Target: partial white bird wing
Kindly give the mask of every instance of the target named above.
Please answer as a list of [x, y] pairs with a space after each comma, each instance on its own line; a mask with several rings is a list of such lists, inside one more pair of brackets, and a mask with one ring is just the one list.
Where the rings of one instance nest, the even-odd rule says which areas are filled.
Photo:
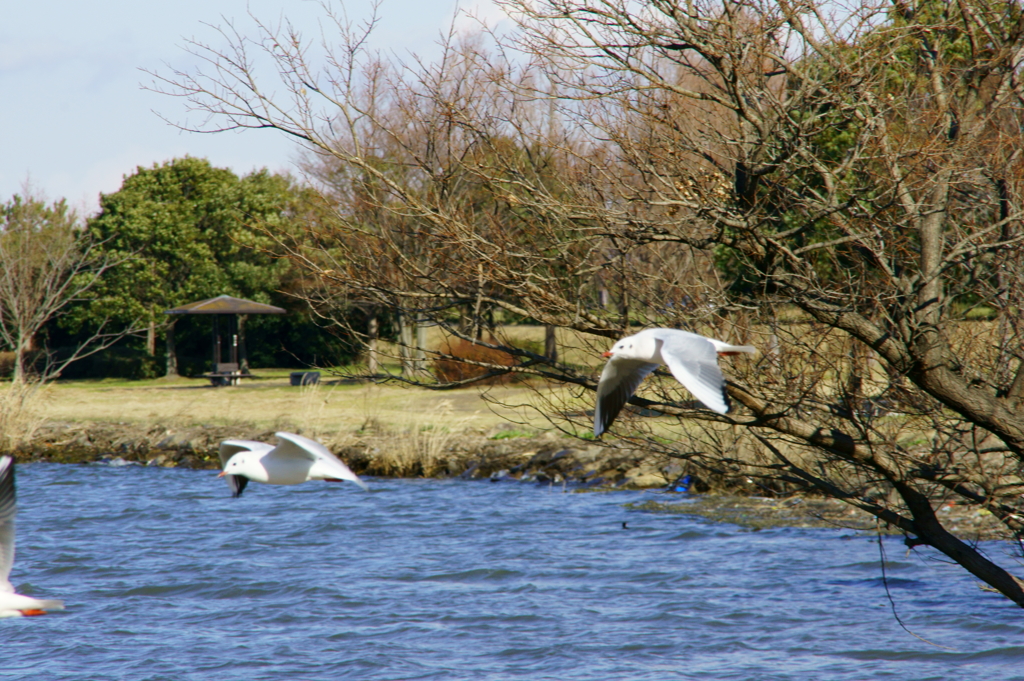
[[15, 484], [15, 467], [13, 459], [9, 456], [1, 456], [0, 461], [0, 601], [2, 605], [0, 609], [8, 611], [5, 616], [9, 616], [11, 610], [22, 610], [33, 609], [56, 610], [65, 608], [61, 600], [38, 599], [16, 594], [9, 578], [15, 555], [15, 521], [17, 510]]
[[709, 409], [722, 414], [727, 413], [729, 408], [726, 401], [724, 377], [718, 365], [718, 356], [715, 344], [709, 339], [699, 335], [677, 330], [663, 329], [656, 337], [661, 344], [660, 350], [662, 358], [675, 378]]
[[278, 432], [274, 434], [279, 438], [279, 444], [274, 448], [273, 457], [308, 459], [314, 461], [315, 472], [328, 479], [345, 480], [353, 482], [368, 491], [367, 485], [343, 462], [322, 444], [306, 437], [286, 432]]
[[219, 446], [219, 455], [222, 471], [233, 455], [241, 451], [257, 451], [268, 452], [274, 448], [272, 444], [256, 441], [229, 439], [221, 442]]
[[14, 589], [9, 580], [14, 560], [15, 550], [15, 519], [17, 511], [13, 459], [9, 456], [2, 456], [0, 460], [0, 592], [14, 593]]
[[275, 435], [280, 441], [274, 449], [274, 457], [306, 459], [315, 462], [321, 457], [336, 458], [325, 446], [309, 438], [288, 432], [276, 432]]
[[637, 360], [611, 359], [605, 365], [597, 387], [594, 417], [594, 434], [597, 438], [608, 428], [643, 380], [660, 365]]

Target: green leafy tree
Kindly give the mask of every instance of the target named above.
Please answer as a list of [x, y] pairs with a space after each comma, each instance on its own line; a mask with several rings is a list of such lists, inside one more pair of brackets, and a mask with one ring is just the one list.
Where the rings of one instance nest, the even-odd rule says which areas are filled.
[[[153, 355], [157, 328], [169, 324], [164, 309], [224, 293], [268, 303], [286, 275], [287, 262], [272, 257], [267, 230], [277, 233], [291, 231], [293, 210], [298, 194], [289, 178], [262, 170], [240, 178], [228, 169], [216, 168], [204, 159], [186, 157], [148, 168], [140, 167], [123, 182], [121, 190], [101, 197], [101, 212], [87, 223], [89, 231], [120, 264], [105, 274], [90, 305], [80, 309], [71, 324], [88, 325], [108, 317], [124, 324], [141, 323], [149, 328], [147, 350]], [[168, 374], [177, 373], [174, 352], [169, 344]]]

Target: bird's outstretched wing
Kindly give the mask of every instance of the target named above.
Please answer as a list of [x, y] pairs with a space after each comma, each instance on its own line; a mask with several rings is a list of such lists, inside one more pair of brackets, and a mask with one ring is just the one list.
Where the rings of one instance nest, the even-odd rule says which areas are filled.
[[344, 480], [353, 482], [368, 491], [367, 485], [354, 473], [349, 469], [347, 465], [322, 444], [306, 437], [286, 432], [278, 432], [274, 434], [279, 438], [279, 443], [272, 453], [274, 457], [307, 459], [313, 461], [317, 473], [329, 479]]
[[725, 392], [725, 380], [718, 364], [718, 353], [714, 344], [708, 339], [691, 333], [666, 329], [657, 335], [657, 339], [661, 344], [660, 351], [662, 358], [675, 378], [709, 409], [722, 414], [727, 413], [729, 409]]
[[313, 440], [300, 435], [287, 432], [276, 432], [275, 435], [280, 441], [274, 449], [274, 457], [307, 459], [313, 462], [322, 457], [337, 459], [325, 446]]
[[235, 454], [242, 451], [256, 451], [269, 452], [275, 447], [270, 444], [258, 441], [229, 439], [221, 442], [219, 446], [219, 456], [222, 470], [224, 469], [229, 459]]
[[15, 546], [15, 519], [17, 512], [15, 485], [14, 460], [9, 456], [2, 456], [0, 460], [0, 592], [13, 593], [14, 589], [9, 580], [9, 576], [14, 562]]
[[609, 360], [604, 367], [598, 384], [594, 417], [594, 434], [597, 438], [608, 428], [644, 379], [658, 367], [657, 363], [629, 360]]

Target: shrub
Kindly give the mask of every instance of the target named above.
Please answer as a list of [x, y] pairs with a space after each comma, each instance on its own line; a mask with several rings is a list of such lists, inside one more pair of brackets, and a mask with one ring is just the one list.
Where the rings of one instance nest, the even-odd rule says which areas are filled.
[[0, 352], [0, 378], [10, 378], [13, 374], [16, 354], [10, 351]]
[[0, 453], [9, 453], [31, 442], [35, 433], [41, 426], [44, 420], [39, 409], [41, 400], [38, 383], [29, 382], [9, 383], [0, 387]]
[[[61, 378], [69, 379], [92, 378], [118, 378], [134, 380], [155, 378], [162, 374], [162, 358], [149, 356], [144, 350], [130, 347], [115, 346], [70, 364], [61, 373]], [[61, 349], [69, 353], [71, 349]]]
[[[466, 360], [500, 366], [511, 367], [517, 363], [514, 357], [505, 352], [460, 339], [447, 339], [437, 350], [442, 353]], [[434, 374], [440, 382], [463, 381], [487, 374], [490, 370], [486, 367], [467, 363], [455, 359], [440, 358], [433, 360]], [[514, 374], [505, 374], [481, 380], [478, 384], [490, 385], [506, 383], [515, 379]], [[497, 342], [491, 336], [486, 342], [493, 345]]]

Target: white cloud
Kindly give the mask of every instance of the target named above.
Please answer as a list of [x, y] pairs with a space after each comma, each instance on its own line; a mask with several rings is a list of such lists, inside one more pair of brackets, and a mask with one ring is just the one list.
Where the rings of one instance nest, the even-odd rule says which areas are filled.
[[458, 4], [454, 12], [454, 24], [457, 31], [462, 32], [474, 32], [484, 28], [491, 30], [500, 30], [507, 27], [510, 22], [509, 18], [502, 8], [490, 0], [468, 0]]

